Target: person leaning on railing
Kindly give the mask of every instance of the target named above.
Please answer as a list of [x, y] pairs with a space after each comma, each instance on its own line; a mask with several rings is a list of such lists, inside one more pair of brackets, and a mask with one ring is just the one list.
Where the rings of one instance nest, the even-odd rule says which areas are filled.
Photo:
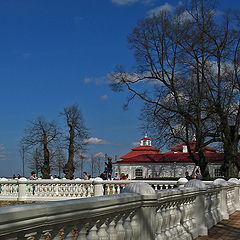
[[[30, 178], [28, 179], [33, 180], [37, 180], [36, 172], [34, 171], [32, 171], [31, 174]], [[33, 196], [35, 193], [35, 185], [32, 186], [33, 192]]]

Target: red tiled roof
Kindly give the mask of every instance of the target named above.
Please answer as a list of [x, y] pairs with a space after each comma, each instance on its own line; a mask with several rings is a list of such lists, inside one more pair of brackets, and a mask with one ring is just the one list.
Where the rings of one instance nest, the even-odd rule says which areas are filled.
[[[162, 153], [156, 154], [142, 154], [134, 156], [127, 158], [125, 158], [121, 160], [116, 162], [117, 163], [123, 164], [126, 163], [130, 164], [142, 163], [168, 163], [170, 162], [193, 163], [193, 162], [188, 153], [175, 153], [171, 151], [163, 154]], [[210, 163], [213, 162], [220, 162], [223, 160], [224, 156], [224, 154], [222, 153], [207, 153], [207, 158]], [[194, 156], [195, 154], [196, 159], [198, 159], [198, 154], [195, 153]]]
[[146, 137], [144, 137], [140, 140], [150, 140], [150, 138]]
[[[154, 163], [175, 162], [193, 162], [190, 157], [188, 153], [184, 153], [182, 152], [184, 143], [171, 148], [170, 147], [171, 151], [165, 153], [161, 153], [159, 149], [151, 146], [139, 146], [134, 148], [128, 153], [120, 157], [121, 159], [122, 160], [115, 162], [120, 164], [129, 163]], [[205, 147], [206, 151], [206, 155], [209, 162], [219, 162], [223, 161], [224, 155], [224, 153], [217, 153], [215, 149], [207, 146]], [[190, 148], [193, 150], [195, 147], [195, 141], [191, 141], [190, 144]], [[198, 159], [198, 154], [194, 153], [196, 159]]]
[[[183, 143], [181, 144], [180, 144], [176, 146], [169, 148], [173, 151], [178, 151], [182, 152], [183, 151], [183, 147], [184, 145], [187, 146], [185, 145], [187, 144]], [[196, 145], [196, 141], [191, 141], [189, 142], [190, 148], [192, 151], [194, 150]], [[212, 148], [213, 147], [206, 146], [205, 149], [206, 151], [215, 152], [216, 152], [216, 149]]]
[[161, 151], [157, 148], [150, 146], [140, 146], [133, 148], [132, 151], [120, 157], [122, 159], [133, 157], [145, 154], [159, 154], [160, 152]]

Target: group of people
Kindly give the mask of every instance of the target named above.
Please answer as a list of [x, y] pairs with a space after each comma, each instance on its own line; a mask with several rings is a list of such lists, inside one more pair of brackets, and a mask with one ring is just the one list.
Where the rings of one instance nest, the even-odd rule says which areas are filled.
[[107, 164], [107, 162], [105, 162], [105, 165], [104, 172], [101, 173], [100, 178], [102, 178], [104, 180], [109, 180], [107, 179], [111, 180], [112, 178], [112, 163], [110, 157]]
[[199, 170], [198, 169], [195, 171], [195, 175], [194, 173], [190, 174], [192, 175], [190, 176], [188, 171], [185, 172], [185, 176], [187, 180], [198, 179], [198, 180], [202, 180], [203, 177], [202, 176]]
[[20, 179], [21, 177], [22, 176], [18, 173], [17, 175], [13, 174], [12, 178], [15, 179]]

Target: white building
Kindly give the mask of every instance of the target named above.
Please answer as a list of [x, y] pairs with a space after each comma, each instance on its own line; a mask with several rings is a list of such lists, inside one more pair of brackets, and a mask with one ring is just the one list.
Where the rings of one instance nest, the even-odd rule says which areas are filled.
[[[122, 173], [128, 174], [129, 179], [141, 178], [168, 177], [184, 177], [187, 170], [190, 174], [198, 168], [194, 163], [189, 156], [186, 144], [184, 143], [170, 148], [170, 151], [165, 153], [161, 153], [159, 149], [152, 146], [150, 139], [145, 135], [140, 142], [140, 146], [134, 148], [126, 154], [120, 157], [120, 160], [114, 163], [113, 163], [115, 174], [116, 172], [120, 175]], [[222, 165], [224, 154], [216, 152], [216, 149], [206, 146], [206, 154], [209, 164], [210, 177], [214, 177], [221, 176], [220, 170], [220, 166]], [[190, 147], [193, 152], [195, 146], [195, 141], [190, 141]], [[195, 152], [196, 158], [199, 157]]]

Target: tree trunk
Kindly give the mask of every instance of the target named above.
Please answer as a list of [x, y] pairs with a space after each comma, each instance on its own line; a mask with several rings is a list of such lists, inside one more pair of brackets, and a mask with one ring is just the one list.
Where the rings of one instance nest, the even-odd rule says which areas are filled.
[[44, 132], [43, 146], [44, 156], [44, 163], [42, 167], [41, 166], [41, 171], [43, 179], [50, 179], [50, 172], [49, 155], [49, 151], [47, 145], [48, 145], [46, 132]]
[[208, 161], [206, 157], [206, 154], [205, 149], [203, 149], [201, 148], [198, 153], [199, 159], [199, 165], [201, 172], [202, 177], [203, 175], [203, 180], [209, 180], [210, 178], [208, 163]]
[[74, 132], [74, 128], [72, 126], [68, 126], [70, 127], [69, 134], [69, 142], [68, 157], [68, 161], [66, 165], [65, 163], [64, 169], [65, 177], [68, 179], [73, 179], [74, 177], [74, 170], [75, 172], [74, 163], [74, 138], [75, 136]]
[[231, 127], [226, 127], [224, 132], [225, 136], [224, 147], [224, 161], [221, 167], [221, 170], [226, 179], [233, 178], [237, 178], [238, 176], [239, 171], [240, 167], [240, 161], [238, 151], [238, 145], [239, 139], [238, 128], [234, 126], [229, 126]]

